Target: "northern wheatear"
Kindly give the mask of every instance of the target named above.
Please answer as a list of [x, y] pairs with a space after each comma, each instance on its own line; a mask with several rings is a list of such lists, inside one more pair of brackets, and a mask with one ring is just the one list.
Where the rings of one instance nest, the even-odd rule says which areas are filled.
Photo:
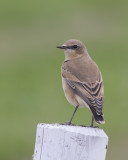
[[86, 48], [83, 44], [83, 43], [78, 40], [77, 40], [72, 39], [67, 41], [61, 46], [57, 46], [57, 48], [63, 49], [65, 54], [65, 60], [62, 65], [61, 71], [62, 75], [62, 84], [64, 92], [66, 97], [69, 102], [70, 103], [75, 106], [75, 109], [71, 118], [69, 122], [67, 123], [70, 125], [74, 115], [78, 107], [87, 107], [91, 110], [92, 114], [92, 119], [91, 126], [93, 126], [93, 122], [95, 118], [96, 123], [101, 124], [105, 123], [103, 116], [102, 110], [103, 106], [104, 94], [103, 84], [102, 77], [101, 73], [97, 65], [91, 58], [88, 53]]

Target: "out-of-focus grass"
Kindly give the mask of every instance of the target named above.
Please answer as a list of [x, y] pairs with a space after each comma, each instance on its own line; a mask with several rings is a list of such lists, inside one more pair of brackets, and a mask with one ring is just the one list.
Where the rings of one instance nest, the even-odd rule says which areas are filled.
[[[127, 30], [128, 26], [127, 16], [128, 12], [127, 9], [128, 1], [109, 1], [105, 2], [101, 1], [63, 1], [63, 2], [56, 0], [52, 2], [35, 1], [31, 1], [2, 1], [0, 7], [0, 64], [0, 98], [0, 124], [1, 128], [0, 133], [0, 159], [7, 160], [30, 160], [33, 153], [36, 131], [36, 125], [41, 122], [46, 123], [62, 123], [69, 120], [74, 108], [68, 103], [64, 96], [61, 86], [60, 68], [63, 60], [64, 60], [64, 55], [62, 51], [56, 49], [55, 46], [61, 44], [66, 40], [73, 38], [81, 40], [85, 43], [91, 56], [97, 63], [103, 74], [105, 93], [104, 112], [106, 124], [100, 126], [105, 130], [109, 137], [109, 143], [107, 155], [107, 160], [112, 159], [121, 160], [119, 159], [127, 160], [128, 154], [126, 148], [128, 142], [127, 133], [128, 135], [127, 118], [127, 93], [128, 87], [127, 83], [128, 75], [128, 65], [127, 61], [128, 57], [128, 49], [127, 40], [128, 34]], [[78, 110], [74, 119], [73, 122], [77, 124], [90, 124], [91, 114], [89, 110], [85, 108]]]

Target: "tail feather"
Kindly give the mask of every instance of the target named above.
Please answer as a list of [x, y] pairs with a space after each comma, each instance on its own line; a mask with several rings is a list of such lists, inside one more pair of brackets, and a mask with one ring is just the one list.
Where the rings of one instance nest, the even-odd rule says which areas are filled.
[[102, 112], [99, 116], [94, 109], [90, 108], [94, 117], [96, 123], [100, 124], [104, 124], [105, 122], [104, 117], [103, 119], [103, 114]]

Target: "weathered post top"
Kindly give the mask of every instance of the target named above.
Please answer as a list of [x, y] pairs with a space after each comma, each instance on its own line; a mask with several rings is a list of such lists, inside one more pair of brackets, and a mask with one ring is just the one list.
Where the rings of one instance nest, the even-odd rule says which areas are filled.
[[43, 124], [38, 124], [37, 129], [36, 139], [35, 148], [33, 159], [36, 160], [105, 160], [108, 142], [108, 137], [102, 129], [97, 128], [85, 127], [77, 126], [73, 126], [54, 124], [45, 124], [41, 123]]

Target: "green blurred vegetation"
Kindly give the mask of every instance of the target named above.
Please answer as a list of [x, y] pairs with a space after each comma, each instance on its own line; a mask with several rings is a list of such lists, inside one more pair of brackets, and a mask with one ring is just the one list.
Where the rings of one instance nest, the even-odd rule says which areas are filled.
[[[128, 154], [127, 150], [128, 138], [127, 139], [128, 132], [127, 118], [128, 108], [127, 95], [128, 87], [127, 83], [128, 79], [128, 46], [127, 42], [128, 34], [128, 22], [127, 18], [128, 14], [128, 1], [124, 0], [104, 1], [99, 0], [95, 1], [87, 1], [81, 0], [67, 1], [69, 0], [61, 1], [57, 0], [51, 1], [43, 1], [39, 0], [35, 1], [25, 0], [20, 1], [12, 0], [13, 1], [6, 0], [0, 2], [0, 98], [0, 127], [0, 160], [31, 160], [34, 150], [36, 131], [36, 125], [41, 122], [46, 123], [63, 123], [69, 119], [74, 109], [65, 99], [61, 84], [60, 68], [64, 58], [64, 54], [54, 46], [62, 44], [67, 40], [73, 38], [81, 40], [85, 43], [89, 53], [91, 56], [97, 63], [102, 72], [104, 83], [105, 92], [104, 109], [106, 124], [101, 126], [109, 136], [109, 143], [107, 155], [107, 160], [119, 159], [128, 160]], [[91, 115], [89, 110], [85, 108], [78, 110], [74, 119], [73, 122], [77, 124], [83, 124], [90, 125]]]

